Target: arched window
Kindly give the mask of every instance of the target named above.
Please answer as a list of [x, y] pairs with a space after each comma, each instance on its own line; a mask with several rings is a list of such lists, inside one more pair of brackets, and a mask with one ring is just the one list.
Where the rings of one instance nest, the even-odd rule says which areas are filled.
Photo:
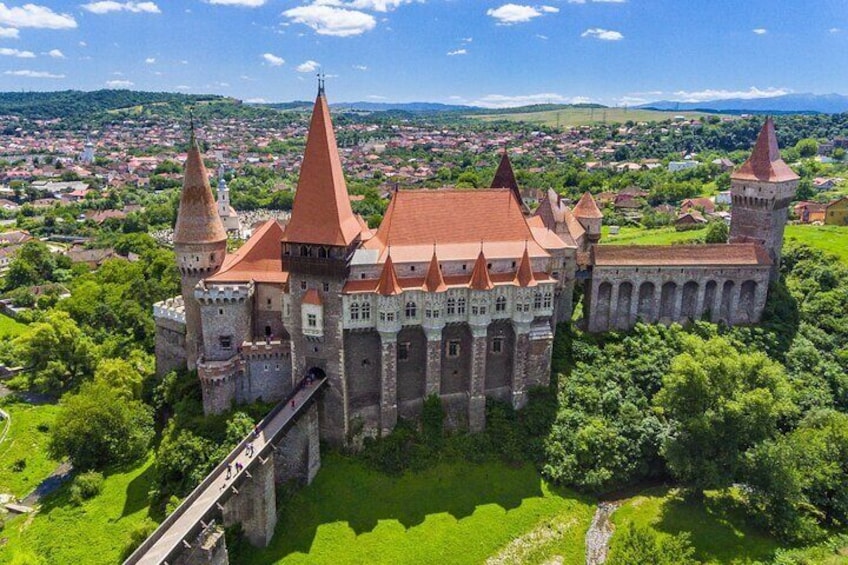
[[311, 255], [311, 249], [306, 245], [302, 245], [300, 249], [300, 255], [303, 257], [310, 257]]
[[496, 312], [505, 312], [506, 310], [507, 301], [505, 297], [503, 296], [499, 296], [496, 300]]
[[454, 298], [448, 298], [446, 304], [446, 310], [448, 315], [454, 315], [456, 312], [456, 299]]
[[327, 258], [328, 256], [328, 252], [326, 247], [319, 247], [318, 252], [318, 257], [321, 258]]
[[457, 304], [457, 314], [464, 315], [466, 312], [466, 298], [462, 297], [458, 299]]
[[369, 303], [363, 303], [361, 307], [361, 316], [362, 320], [370, 320], [371, 314], [371, 307]]
[[353, 303], [350, 308], [350, 318], [353, 322], [360, 319], [360, 308], [359, 304], [355, 303]]
[[405, 308], [405, 314], [407, 318], [412, 318], [416, 317], [417, 311], [417, 305], [413, 302], [407, 302]]

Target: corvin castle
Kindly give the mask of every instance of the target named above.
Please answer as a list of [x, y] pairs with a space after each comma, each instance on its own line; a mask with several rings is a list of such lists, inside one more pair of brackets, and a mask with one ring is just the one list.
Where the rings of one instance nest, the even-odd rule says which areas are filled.
[[182, 296], [155, 305], [157, 366], [160, 374], [181, 366], [198, 371], [206, 413], [222, 412], [234, 404], [283, 398], [304, 375], [327, 376], [329, 384], [320, 408], [321, 437], [341, 443], [358, 433], [374, 435], [391, 431], [399, 418], [418, 418], [427, 395], [439, 395], [451, 425], [479, 430], [485, 426], [485, 403], [488, 396], [522, 407], [530, 387], [549, 383], [555, 325], [571, 320], [574, 284], [584, 286], [584, 328], [593, 332], [630, 328], [638, 321], [668, 323], [707, 318], [733, 325], [759, 322], [770, 282], [776, 276], [788, 206], [799, 179], [780, 157], [772, 121], [767, 118], [749, 160], [732, 175], [732, 220], [729, 244], [662, 246], [600, 246], [602, 214], [588, 192], [571, 210], [552, 190], [532, 215], [523, 203], [506, 153], [489, 190], [395, 190], [380, 227], [372, 229], [352, 211], [325, 95], [320, 88], [314, 107], [290, 221], [284, 226], [270, 219], [235, 253], [227, 253], [227, 238], [193, 134], [173, 242], [182, 282]]

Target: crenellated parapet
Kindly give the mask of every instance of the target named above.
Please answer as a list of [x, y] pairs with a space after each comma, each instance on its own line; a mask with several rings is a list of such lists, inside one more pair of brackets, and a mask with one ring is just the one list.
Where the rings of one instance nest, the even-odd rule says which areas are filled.
[[245, 302], [253, 296], [255, 287], [252, 281], [246, 283], [232, 284], [207, 283], [206, 281], [201, 281], [195, 288], [195, 298], [201, 305], [213, 305]]
[[185, 306], [182, 296], [176, 296], [153, 304], [153, 314], [155, 320], [168, 320], [183, 325], [186, 323]]
[[247, 341], [243, 342], [240, 352], [245, 361], [267, 360], [289, 358], [291, 354], [291, 344], [289, 340], [270, 340], [266, 341], [257, 341], [251, 342]]

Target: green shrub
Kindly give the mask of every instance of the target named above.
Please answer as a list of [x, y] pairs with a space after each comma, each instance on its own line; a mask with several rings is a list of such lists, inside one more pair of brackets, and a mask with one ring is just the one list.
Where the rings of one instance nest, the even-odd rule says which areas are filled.
[[104, 480], [104, 476], [100, 473], [95, 471], [89, 471], [76, 476], [70, 488], [71, 499], [73, 503], [78, 505], [85, 501], [97, 496], [102, 490]]
[[129, 555], [147, 539], [155, 530], [157, 526], [153, 521], [148, 518], [147, 519], [130, 532], [129, 540], [126, 543], [123, 550], [121, 558], [122, 561], [129, 557]]
[[26, 459], [22, 458], [13, 462], [11, 466], [12, 471], [17, 473], [21, 472], [25, 470], [27, 465]]

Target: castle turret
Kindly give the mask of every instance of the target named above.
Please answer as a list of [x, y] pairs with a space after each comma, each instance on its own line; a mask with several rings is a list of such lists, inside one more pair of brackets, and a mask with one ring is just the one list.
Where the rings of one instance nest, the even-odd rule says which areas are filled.
[[732, 216], [729, 243], [758, 243], [764, 246], [774, 263], [771, 279], [777, 279], [785, 224], [788, 216], [788, 208], [796, 193], [799, 177], [781, 158], [772, 117], [768, 117], [762, 127], [751, 155], [745, 163], [731, 175]]
[[504, 150], [499, 165], [492, 182], [491, 188], [509, 188], [512, 193], [521, 207], [522, 211], [525, 215], [530, 215], [530, 210], [524, 202], [507, 152], [508, 151]]
[[601, 227], [603, 216], [590, 192], [586, 191], [573, 209], [573, 214], [585, 230], [587, 239], [592, 243], [596, 243], [600, 240], [601, 234]]
[[214, 274], [220, 269], [226, 254], [226, 234], [218, 213], [208, 176], [193, 130], [186, 162], [184, 181], [174, 233], [174, 246], [177, 263], [181, 276], [181, 292], [185, 306], [186, 334], [186, 357], [189, 370], [194, 370], [203, 343], [200, 310], [194, 291], [198, 282]]

